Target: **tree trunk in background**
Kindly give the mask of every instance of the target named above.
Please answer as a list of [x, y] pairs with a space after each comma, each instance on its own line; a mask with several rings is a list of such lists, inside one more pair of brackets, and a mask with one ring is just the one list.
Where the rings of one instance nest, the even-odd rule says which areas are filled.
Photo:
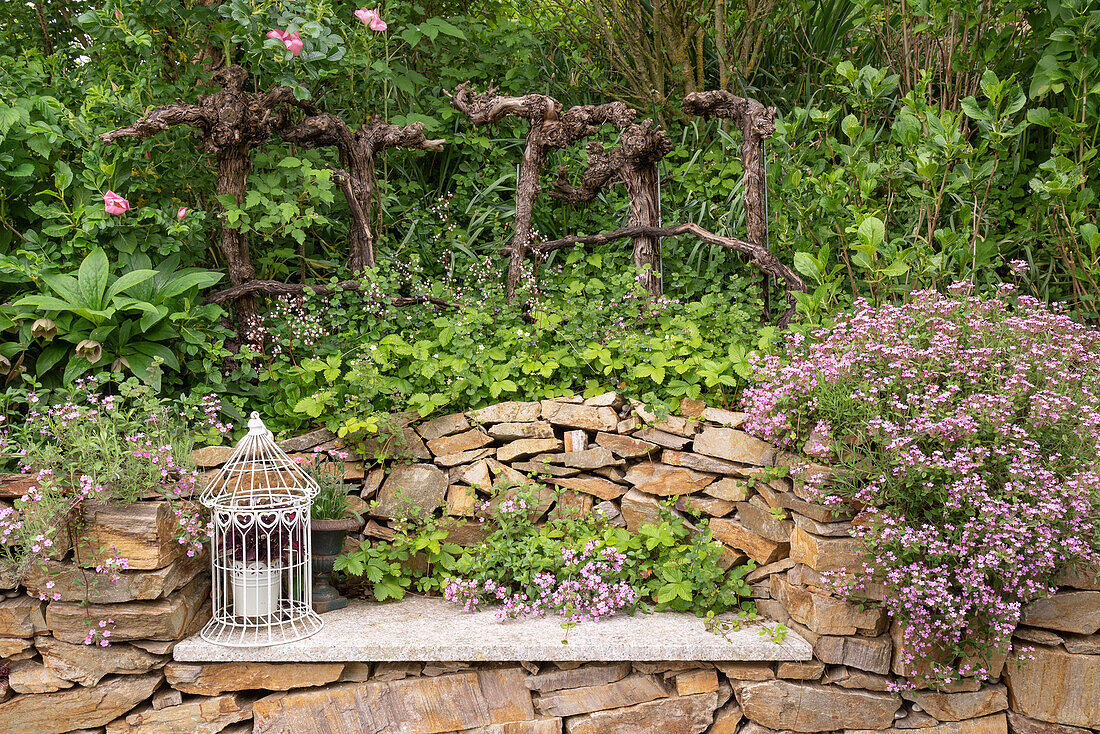
[[[622, 178], [629, 198], [630, 212], [629, 226], [659, 227], [659, 211], [657, 199], [657, 166], [655, 162], [631, 168]], [[638, 276], [639, 281], [648, 292], [655, 297], [661, 296], [663, 289], [660, 242], [658, 238], [647, 235], [634, 237], [633, 252], [634, 265], [643, 271]]]
[[[239, 206], [244, 202], [247, 189], [247, 177], [252, 167], [247, 148], [237, 147], [227, 147], [219, 150], [216, 157], [218, 165], [216, 195], [232, 195]], [[240, 285], [256, 276], [251, 259], [247, 235], [239, 229], [231, 228], [223, 221], [220, 234], [220, 250], [225, 259], [227, 271], [231, 285]], [[235, 302], [238, 327], [245, 328], [252, 326], [257, 314], [255, 298], [250, 295]]]
[[534, 204], [541, 191], [540, 178], [541, 172], [546, 156], [546, 150], [541, 141], [542, 126], [532, 125], [528, 133], [523, 157], [520, 164], [515, 196], [515, 209], [513, 238], [509, 253], [510, 257], [506, 284], [506, 297], [510, 303], [515, 295], [522, 277], [524, 261], [531, 238], [532, 221]]

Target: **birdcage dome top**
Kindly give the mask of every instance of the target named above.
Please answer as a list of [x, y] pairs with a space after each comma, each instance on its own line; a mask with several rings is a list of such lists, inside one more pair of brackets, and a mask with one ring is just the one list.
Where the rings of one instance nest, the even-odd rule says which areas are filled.
[[252, 506], [260, 507], [298, 500], [311, 500], [319, 492], [319, 486], [302, 468], [275, 443], [273, 435], [266, 427], [257, 412], [252, 412], [248, 424], [248, 432], [238, 443], [233, 453], [200, 494], [200, 501], [208, 507], [228, 503], [243, 507]]

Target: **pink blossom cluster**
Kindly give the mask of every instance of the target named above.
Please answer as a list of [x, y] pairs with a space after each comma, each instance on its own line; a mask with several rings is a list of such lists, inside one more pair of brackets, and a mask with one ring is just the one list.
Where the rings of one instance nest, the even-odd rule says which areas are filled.
[[854, 532], [866, 539], [868, 553], [860, 568], [841, 569], [832, 575], [838, 591], [855, 600], [865, 596], [868, 582], [885, 583], [890, 592], [884, 604], [901, 627], [904, 645], [900, 663], [933, 684], [964, 675], [988, 679], [992, 655], [1007, 650], [1026, 603], [1055, 594], [1055, 574], [1066, 565], [1100, 563], [1100, 375], [1100, 334], [1035, 300], [1003, 287], [996, 298], [978, 298], [964, 284], [946, 296], [932, 291], [915, 292], [908, 303], [875, 307], [863, 301], [829, 328], [787, 337], [785, 353], [759, 357], [753, 365], [756, 381], [744, 394], [747, 430], [833, 466], [832, 478], [807, 484], [825, 502], [863, 508]]
[[517, 589], [493, 579], [450, 579], [444, 588], [444, 597], [470, 612], [478, 610], [482, 604], [496, 604], [495, 616], [500, 621], [530, 616], [536, 617], [555, 612], [571, 624], [604, 619], [637, 603], [640, 594], [622, 577], [627, 557], [612, 547], [600, 547], [595, 540], [590, 540], [580, 552], [567, 548], [562, 550], [561, 566], [553, 571], [541, 571], [532, 577], [532, 590]]

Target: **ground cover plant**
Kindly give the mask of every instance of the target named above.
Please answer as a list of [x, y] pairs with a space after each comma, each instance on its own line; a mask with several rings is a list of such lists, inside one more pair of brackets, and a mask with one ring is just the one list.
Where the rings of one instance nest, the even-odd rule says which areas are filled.
[[635, 532], [611, 525], [599, 511], [585, 514], [563, 510], [541, 522], [539, 487], [533, 482], [516, 487], [497, 487], [491, 500], [480, 503], [475, 521], [490, 529], [486, 539], [464, 549], [447, 540], [450, 527], [437, 519], [399, 521], [396, 539], [382, 542], [363, 541], [359, 550], [339, 556], [334, 567], [344, 575], [343, 583], [353, 588], [369, 587], [375, 600], [401, 598], [409, 590], [439, 594], [470, 612], [491, 606], [499, 620], [548, 615], [561, 617], [563, 627], [641, 610], [690, 612], [704, 618], [731, 611], [755, 614], [744, 577], [753, 568], [751, 564], [722, 568], [722, 545], [711, 537], [705, 519], [695, 518], [690, 522], [666, 509], [661, 523], [645, 523]]
[[877, 307], [863, 301], [828, 328], [788, 337], [783, 352], [754, 362], [754, 384], [746, 392], [747, 427], [770, 441], [799, 450], [833, 467], [830, 477], [820, 472], [810, 485], [823, 502], [862, 508], [865, 521], [855, 525], [868, 547], [863, 562], [832, 575], [836, 588], [850, 598], [861, 599], [867, 584], [884, 582], [889, 590], [884, 603], [903, 630], [902, 665], [934, 685], [965, 675], [989, 678], [990, 659], [1005, 653], [1027, 602], [1053, 596], [1059, 568], [1100, 561], [1100, 333], [1006, 287], [995, 297], [981, 297], [966, 283], [954, 286], [950, 295], [924, 290], [902, 305]]

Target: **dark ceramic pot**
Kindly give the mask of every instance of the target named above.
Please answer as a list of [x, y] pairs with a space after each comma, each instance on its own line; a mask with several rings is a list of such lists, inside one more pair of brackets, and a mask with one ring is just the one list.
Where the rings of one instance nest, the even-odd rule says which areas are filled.
[[311, 520], [313, 586], [312, 591], [312, 605], [315, 612], [322, 613], [346, 607], [349, 600], [340, 594], [329, 582], [329, 577], [332, 571], [335, 558], [340, 554], [346, 534], [359, 527], [359, 521], [352, 517], [339, 520]]

